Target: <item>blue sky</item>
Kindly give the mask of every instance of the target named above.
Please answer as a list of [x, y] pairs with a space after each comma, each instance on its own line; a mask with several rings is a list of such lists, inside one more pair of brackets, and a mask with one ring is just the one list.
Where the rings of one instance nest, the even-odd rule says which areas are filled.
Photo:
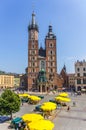
[[8, 72], [24, 73], [27, 66], [28, 55], [28, 33], [27, 28], [31, 18], [32, 11], [34, 10], [36, 14], [36, 20], [39, 26], [39, 44], [42, 44], [44, 47], [44, 40], [46, 35], [48, 31], [48, 24], [52, 24], [53, 28], [53, 32], [56, 34], [57, 38], [57, 55], [58, 73], [60, 72], [64, 64], [65, 64], [67, 68], [67, 72], [70, 73], [74, 72], [74, 65], [75, 61], [80, 60], [86, 59], [86, 0], [35, 0], [0, 0], [0, 70], [2, 70]]

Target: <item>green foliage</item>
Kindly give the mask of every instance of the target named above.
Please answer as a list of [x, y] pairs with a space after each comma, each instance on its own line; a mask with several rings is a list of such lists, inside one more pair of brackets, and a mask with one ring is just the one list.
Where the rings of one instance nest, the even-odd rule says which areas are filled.
[[11, 114], [19, 111], [21, 102], [19, 96], [12, 91], [7, 89], [2, 93], [2, 94], [0, 98], [0, 115], [13, 115]]

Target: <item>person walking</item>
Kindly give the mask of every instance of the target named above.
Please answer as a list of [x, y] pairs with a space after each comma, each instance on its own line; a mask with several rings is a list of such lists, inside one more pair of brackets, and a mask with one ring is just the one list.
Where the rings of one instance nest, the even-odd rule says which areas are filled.
[[68, 112], [70, 110], [70, 106], [68, 106], [67, 109]]
[[74, 108], [76, 105], [76, 103], [74, 101], [73, 104]]

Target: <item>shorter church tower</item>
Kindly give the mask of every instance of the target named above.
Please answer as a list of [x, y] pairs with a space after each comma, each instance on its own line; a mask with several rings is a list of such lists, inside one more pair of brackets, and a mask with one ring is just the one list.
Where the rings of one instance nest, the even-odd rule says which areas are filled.
[[52, 31], [52, 27], [50, 24], [49, 28], [48, 33], [45, 39], [46, 54], [46, 70], [47, 78], [51, 81], [52, 85], [52, 87], [56, 85], [57, 83], [57, 75], [56, 77], [57, 73], [57, 65], [56, 50], [56, 37], [54, 33]]

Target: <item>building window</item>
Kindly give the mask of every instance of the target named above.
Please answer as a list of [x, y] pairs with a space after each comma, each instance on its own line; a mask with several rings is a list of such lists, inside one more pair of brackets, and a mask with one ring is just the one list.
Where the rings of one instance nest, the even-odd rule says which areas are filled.
[[80, 77], [80, 73], [77, 73], [77, 76]]
[[53, 47], [53, 43], [50, 43], [49, 46], [50, 47], [52, 48]]
[[83, 79], [83, 84], [86, 84], [86, 79]]
[[77, 69], [78, 73], [80, 70], [78, 67]]
[[84, 68], [83, 69], [84, 72], [86, 69]]
[[34, 72], [34, 67], [32, 71]]
[[52, 74], [53, 70], [51, 67], [51, 72]]
[[32, 57], [32, 60], [36, 59], [34, 58], [36, 57]]
[[53, 51], [51, 50], [49, 51], [48, 52], [49, 55], [53, 55]]
[[52, 54], [52, 49], [50, 52], [51, 56]]
[[86, 73], [83, 73], [83, 76], [86, 76]]
[[77, 84], [81, 84], [81, 79], [77, 79]]

